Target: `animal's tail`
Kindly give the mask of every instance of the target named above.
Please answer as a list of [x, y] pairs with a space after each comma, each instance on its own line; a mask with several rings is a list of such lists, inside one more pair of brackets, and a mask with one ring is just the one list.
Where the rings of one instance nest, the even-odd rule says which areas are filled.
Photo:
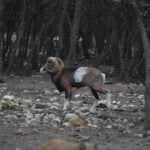
[[106, 77], [105, 73], [101, 73], [103, 83], [104, 85], [106, 81]]
[[107, 79], [106, 81], [106, 74], [105, 73], [101, 73], [103, 84], [112, 84], [116, 82], [112, 79]]

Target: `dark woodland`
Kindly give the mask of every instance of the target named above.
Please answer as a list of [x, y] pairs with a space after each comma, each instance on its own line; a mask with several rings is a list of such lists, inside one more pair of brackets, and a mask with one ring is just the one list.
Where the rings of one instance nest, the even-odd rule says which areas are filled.
[[131, 83], [131, 82], [144, 84], [145, 90], [145, 102], [144, 113], [145, 111], [144, 125], [143, 125], [146, 130], [150, 130], [150, 51], [150, 46], [149, 42], [150, 38], [150, 0], [0, 0], [0, 82], [4, 81], [6, 76], [13, 74], [21, 76], [30, 76], [35, 73], [39, 72], [40, 67], [45, 63], [46, 59], [50, 56], [60, 57], [64, 62], [66, 66], [93, 66], [103, 71], [108, 77], [120, 82]]
[[112, 66], [117, 76], [123, 80], [137, 79], [144, 80], [145, 75], [143, 38], [138, 18], [140, 14], [141, 21], [144, 25], [144, 29], [148, 37], [149, 33], [149, 2], [145, 0], [138, 1], [114, 0], [108, 1], [100, 0], [102, 1], [94, 0], [70, 0], [72, 1], [64, 0], [65, 1], [58, 0], [54, 1], [50, 0], [34, 0], [30, 1], [26, 0], [18, 1], [20, 0], [1, 0], [0, 9], [1, 47], [0, 60], [0, 72], [8, 74], [13, 73], [23, 74], [27, 75], [34, 71], [38, 70], [48, 56], [58, 56], [64, 59], [68, 65], [75, 64], [84, 60], [88, 63], [92, 63], [96, 66], [103, 65]]

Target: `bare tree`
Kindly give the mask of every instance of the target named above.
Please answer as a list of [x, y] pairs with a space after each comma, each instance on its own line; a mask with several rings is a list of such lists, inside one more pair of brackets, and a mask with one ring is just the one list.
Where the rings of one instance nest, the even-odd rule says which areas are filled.
[[78, 36], [79, 32], [80, 22], [81, 16], [82, 6], [83, 0], [76, 0], [75, 9], [73, 21], [72, 32], [71, 30], [70, 45], [70, 49], [69, 54], [67, 60], [68, 62], [66, 63], [70, 63], [75, 61], [76, 55], [76, 49]]
[[62, 5], [62, 10], [59, 22], [58, 35], [59, 33], [59, 48], [62, 49], [64, 48], [63, 37], [64, 33], [63, 35], [64, 29], [64, 25], [67, 13], [67, 9], [69, 0], [63, 0]]
[[3, 39], [2, 30], [2, 25], [3, 27], [2, 23], [3, 24], [2, 20], [3, 12], [3, 0], [0, 0], [0, 79], [2, 75], [2, 69], [3, 65], [2, 56], [3, 44], [3, 42], [2, 37]]
[[149, 116], [150, 112], [150, 49], [148, 37], [147, 32], [144, 26], [144, 23], [143, 22], [141, 13], [135, 0], [134, 0], [132, 4], [133, 4], [133, 9], [134, 7], [137, 17], [137, 24], [140, 32], [143, 45], [144, 50], [145, 64], [146, 75], [145, 78], [145, 129], [150, 130], [150, 114]]

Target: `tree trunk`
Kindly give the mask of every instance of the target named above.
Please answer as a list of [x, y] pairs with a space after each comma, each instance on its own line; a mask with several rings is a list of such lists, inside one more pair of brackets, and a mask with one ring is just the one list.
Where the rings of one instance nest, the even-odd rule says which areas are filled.
[[58, 42], [59, 49], [63, 49], [64, 48], [63, 37], [63, 30], [64, 32], [63, 28], [64, 30], [64, 25], [67, 11], [67, 8], [69, 0], [63, 0], [63, 2], [62, 6], [63, 4], [62, 8], [62, 12], [60, 17], [59, 26], [58, 32], [59, 36], [59, 44]]
[[145, 58], [145, 68], [146, 72], [145, 81], [145, 123], [144, 121], [145, 125], [145, 129], [148, 130], [150, 130], [150, 50], [148, 36], [145, 28], [144, 25], [142, 18], [141, 13], [135, 1], [133, 2], [133, 6], [135, 10], [137, 17], [137, 24], [140, 32], [143, 45]]
[[25, 28], [24, 23], [24, 16], [21, 18], [23, 18], [20, 24], [20, 28], [19, 26], [17, 33], [18, 37], [16, 43], [16, 48], [15, 46], [16, 50], [15, 57], [17, 59], [14, 60], [15, 66], [15, 71], [17, 71], [18, 72], [20, 68], [20, 60], [21, 62], [20, 58], [21, 59], [20, 55], [22, 52], [23, 46], [21, 44], [22, 39], [23, 41], [23, 38], [24, 26]]
[[33, 39], [33, 37], [30, 33], [29, 37], [27, 51], [26, 56], [26, 60], [25, 60], [23, 65], [24, 69], [24, 75], [28, 76], [32, 74], [32, 60], [33, 56], [34, 44], [35, 39]]
[[[16, 41], [12, 41], [11, 39], [11, 53], [9, 58], [9, 62], [6, 72], [6, 74], [10, 74], [9, 73], [12, 69], [12, 67], [15, 71], [18, 67], [20, 58], [19, 59], [19, 54], [21, 50], [21, 46], [20, 45], [21, 41], [23, 38], [23, 33], [25, 29], [24, 30], [25, 24], [25, 13], [26, 7], [25, 0], [23, 0], [22, 4], [22, 8], [23, 8], [21, 12], [21, 20], [20, 24], [16, 33], [14, 33], [15, 36], [16, 34]], [[13, 34], [11, 35], [12, 37], [13, 35]]]
[[145, 79], [145, 129], [150, 129], [150, 114], [149, 116], [150, 112], [150, 51], [148, 38], [146, 30], [142, 21], [139, 17], [138, 19], [138, 26], [140, 30], [141, 35], [144, 49], [145, 61], [146, 76]]
[[77, 42], [79, 31], [80, 21], [81, 17], [82, 5], [82, 1], [84, 0], [76, 0], [75, 9], [73, 23], [71, 34], [70, 41], [70, 49], [69, 54], [67, 58], [67, 64], [70, 63], [74, 63], [76, 58], [76, 50]]
[[13, 33], [11, 37], [11, 48], [10, 46], [11, 51], [9, 56], [8, 59], [9, 59], [8, 62], [8, 66], [6, 72], [6, 74], [9, 74], [13, 67], [14, 63], [16, 50], [16, 46], [17, 34], [15, 33]]
[[2, 77], [3, 65], [3, 51], [2, 53], [3, 49], [3, 45], [2, 34], [0, 31], [0, 79]]
[[121, 61], [120, 63], [120, 59], [119, 55], [120, 56], [119, 46], [118, 42], [119, 44], [119, 33], [118, 35], [119, 31], [118, 26], [118, 22], [116, 18], [117, 17], [112, 17], [112, 31], [110, 39], [112, 47], [111, 49], [112, 49], [111, 59], [112, 65], [113, 65], [115, 69], [116, 74], [117, 76], [120, 71], [120, 67]]
[[3, 22], [2, 24], [3, 9], [3, 2], [4, 1], [0, 0], [0, 79], [2, 75], [2, 69], [3, 71], [2, 67], [3, 69], [3, 60], [2, 62], [3, 58], [2, 60], [3, 52], [2, 54], [3, 48], [3, 39], [2, 32], [2, 28], [3, 24], [2, 26]]

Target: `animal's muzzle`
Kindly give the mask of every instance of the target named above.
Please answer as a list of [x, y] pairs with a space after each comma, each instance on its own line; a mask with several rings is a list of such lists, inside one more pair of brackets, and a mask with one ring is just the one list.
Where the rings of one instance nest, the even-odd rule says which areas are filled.
[[46, 73], [47, 71], [46, 67], [47, 69], [46, 65], [47, 67], [46, 63], [44, 66], [40, 68], [40, 73]]
[[53, 72], [53, 71], [55, 68], [51, 66], [49, 66], [51, 65], [46, 63], [43, 67], [40, 68], [40, 73], [42, 73], [51, 72], [49, 73]]

